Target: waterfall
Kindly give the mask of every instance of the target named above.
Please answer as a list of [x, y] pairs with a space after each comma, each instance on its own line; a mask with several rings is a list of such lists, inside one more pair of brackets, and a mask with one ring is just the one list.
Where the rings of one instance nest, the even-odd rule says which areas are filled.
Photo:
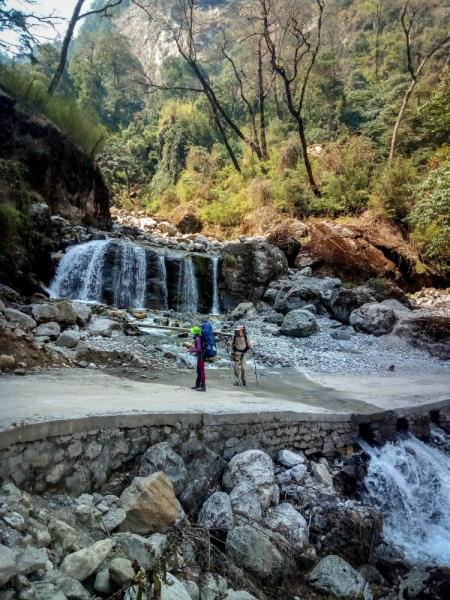
[[166, 311], [168, 308], [168, 293], [167, 278], [167, 274], [165, 262], [165, 256], [161, 254], [158, 256], [159, 262], [159, 271], [163, 301], [163, 307]]
[[65, 298], [96, 302], [101, 302], [102, 284], [102, 270], [104, 257], [109, 241], [93, 241], [87, 243], [71, 247], [64, 255], [59, 263], [56, 275], [49, 287], [51, 297], [56, 298]]
[[397, 443], [389, 443], [381, 448], [373, 448], [361, 440], [360, 445], [370, 454], [371, 458], [368, 474], [365, 480], [367, 490], [363, 495], [363, 501], [378, 510], [383, 516], [385, 538], [404, 554], [406, 559], [417, 565], [435, 565], [450, 566], [450, 458], [439, 450], [429, 446], [409, 434], [402, 434]]
[[114, 272], [114, 304], [119, 307], [144, 308], [145, 304], [146, 278], [146, 261], [145, 250], [141, 247], [129, 244], [118, 246], [118, 253], [119, 263]]
[[195, 271], [192, 259], [190, 256], [180, 260], [180, 266], [178, 288], [178, 293], [177, 312], [181, 312], [196, 313], [198, 309], [198, 296], [197, 281], [195, 275]]
[[220, 304], [218, 290], [218, 274], [219, 260], [217, 256], [212, 259], [212, 268], [213, 296], [213, 300], [211, 314], [216, 315], [220, 314]]

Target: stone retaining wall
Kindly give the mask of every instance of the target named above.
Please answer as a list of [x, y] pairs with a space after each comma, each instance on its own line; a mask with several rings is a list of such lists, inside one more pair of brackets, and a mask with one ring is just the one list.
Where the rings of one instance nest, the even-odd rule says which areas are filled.
[[[189, 440], [197, 440], [227, 460], [236, 454], [248, 449], [261, 449], [274, 456], [279, 449], [301, 449], [308, 455], [318, 454], [330, 456], [355, 443], [360, 435], [372, 443], [381, 443], [394, 439], [398, 428], [406, 428], [419, 437], [429, 437], [431, 420], [450, 432], [450, 406], [429, 411], [431, 407], [421, 411], [405, 413], [393, 411], [376, 415], [301, 415], [297, 413], [213, 415], [204, 414], [172, 415], [134, 415], [126, 425], [126, 416], [116, 417], [118, 426], [100, 426], [101, 422], [109, 423], [115, 420], [110, 417], [96, 417], [97, 425], [91, 428], [83, 427], [85, 420], [39, 424], [34, 426], [0, 433], [0, 484], [10, 480], [24, 490], [40, 493], [50, 489], [62, 489], [74, 494], [99, 489], [114, 472], [134, 469], [136, 458], [150, 446], [166, 440], [176, 451], [182, 452], [182, 445]], [[70, 432], [61, 436], [61, 431]]]

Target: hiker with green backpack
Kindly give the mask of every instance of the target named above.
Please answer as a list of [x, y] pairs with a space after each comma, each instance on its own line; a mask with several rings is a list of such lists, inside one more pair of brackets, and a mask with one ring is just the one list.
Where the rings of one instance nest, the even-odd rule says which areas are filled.
[[198, 391], [206, 392], [205, 363], [205, 358], [215, 357], [217, 353], [216, 341], [210, 323], [203, 323], [201, 328], [199, 327], [192, 327], [190, 331], [194, 334], [194, 348], [188, 349], [189, 354], [197, 354], [197, 375], [196, 384], [191, 389]]

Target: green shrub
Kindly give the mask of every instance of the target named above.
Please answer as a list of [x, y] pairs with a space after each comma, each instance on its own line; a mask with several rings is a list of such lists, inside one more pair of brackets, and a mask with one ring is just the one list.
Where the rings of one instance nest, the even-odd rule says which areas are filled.
[[384, 278], [380, 277], [373, 277], [368, 279], [365, 283], [367, 286], [371, 287], [376, 290], [382, 290], [389, 286], [389, 281]]
[[411, 203], [410, 199], [411, 195], [410, 186], [415, 183], [416, 177], [416, 172], [410, 160], [402, 157], [397, 157], [388, 163], [379, 170], [371, 197], [370, 206], [375, 212], [381, 216], [397, 221], [404, 219], [408, 214], [408, 208]]

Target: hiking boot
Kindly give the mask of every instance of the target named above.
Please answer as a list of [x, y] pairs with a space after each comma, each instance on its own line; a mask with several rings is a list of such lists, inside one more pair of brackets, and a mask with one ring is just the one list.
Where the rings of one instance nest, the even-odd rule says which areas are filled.
[[245, 386], [246, 386], [246, 381], [244, 380], [242, 380], [242, 385]]
[[237, 381], [235, 381], [234, 384], [234, 386], [238, 386], [241, 384]]
[[196, 385], [190, 388], [191, 389], [196, 390], [200, 390], [200, 385], [196, 386], [198, 385]]
[[202, 387], [196, 388], [196, 391], [206, 392], [206, 385], [203, 384], [203, 385], [200, 386]]

